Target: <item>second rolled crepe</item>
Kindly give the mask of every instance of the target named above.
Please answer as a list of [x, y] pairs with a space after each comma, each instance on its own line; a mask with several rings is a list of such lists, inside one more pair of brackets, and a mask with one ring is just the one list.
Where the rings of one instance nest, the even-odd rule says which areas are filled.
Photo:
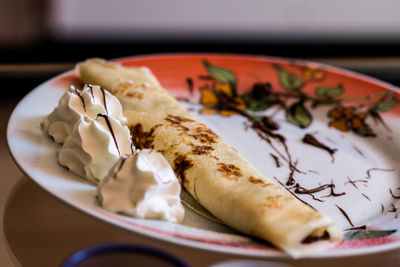
[[234, 149], [228, 145], [208, 127], [199, 121], [186, 110], [164, 89], [147, 68], [125, 68], [116, 64], [97, 59], [91, 59], [77, 65], [76, 71], [84, 83], [100, 85], [118, 97], [122, 104], [135, 145], [139, 148], [152, 148], [162, 153], [171, 165], [184, 188], [204, 207], [223, 222], [238, 231], [264, 239], [268, 241], [294, 257], [310, 254], [338, 243], [342, 235], [339, 229], [330, 218], [314, 210], [297, 199], [292, 195], [270, 181], [256, 169]]

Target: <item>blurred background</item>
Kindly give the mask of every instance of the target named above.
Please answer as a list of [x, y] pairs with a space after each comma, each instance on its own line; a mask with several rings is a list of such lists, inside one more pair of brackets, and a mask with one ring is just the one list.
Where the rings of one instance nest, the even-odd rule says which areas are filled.
[[1, 0], [0, 5], [0, 79], [7, 83], [12, 94], [24, 94], [39, 83], [56, 74], [72, 67], [74, 63], [89, 57], [102, 57], [107, 59], [142, 54], [174, 52], [217, 52], [255, 54], [310, 59], [360, 71], [393, 83], [400, 83], [400, 62], [400, 2], [396, 0], [373, 1], [369, 0], [341, 0], [331, 1], [309, 0], [305, 1], [299, 0], [276, 1], [270, 0], [151, 0], [147, 1], [141, 0]]

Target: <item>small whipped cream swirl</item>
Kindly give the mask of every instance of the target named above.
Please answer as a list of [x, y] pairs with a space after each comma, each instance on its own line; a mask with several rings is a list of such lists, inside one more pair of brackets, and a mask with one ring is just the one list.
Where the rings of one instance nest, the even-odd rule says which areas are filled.
[[144, 149], [142, 150], [137, 150], [133, 155], [124, 157], [119, 160], [110, 171], [107, 177], [99, 183], [97, 188], [99, 200], [104, 208], [113, 212], [118, 212], [138, 218], [163, 220], [171, 222], [181, 222], [184, 216], [184, 209], [181, 203], [180, 198], [181, 186], [171, 167], [162, 154], [150, 149]]
[[133, 146], [131, 142], [130, 132], [128, 128], [119, 121], [110, 116], [100, 114], [94, 120], [86, 116], [81, 117], [76, 124], [71, 135], [66, 140], [64, 144], [58, 151], [58, 160], [60, 164], [66, 167], [71, 171], [96, 183], [104, 178], [108, 173], [111, 168], [118, 160], [122, 156], [133, 153]]
[[60, 144], [64, 143], [66, 139], [70, 136], [75, 125], [80, 118], [85, 115], [93, 119], [95, 119], [98, 114], [105, 114], [113, 117], [122, 122], [126, 121], [125, 117], [123, 116], [122, 107], [118, 99], [106, 90], [97, 85], [85, 85], [81, 91], [73, 86], [71, 86], [58, 102], [58, 106], [54, 109], [52, 113], [48, 115], [42, 124], [42, 128], [51, 136], [53, 137], [54, 141]]

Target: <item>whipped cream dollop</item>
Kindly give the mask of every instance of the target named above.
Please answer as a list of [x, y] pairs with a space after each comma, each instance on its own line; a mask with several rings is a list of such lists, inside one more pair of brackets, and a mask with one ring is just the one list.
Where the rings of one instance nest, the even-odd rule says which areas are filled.
[[122, 122], [127, 121], [123, 115], [122, 106], [117, 98], [106, 90], [97, 85], [85, 85], [81, 91], [73, 86], [71, 86], [68, 90], [61, 98], [58, 103], [58, 106], [46, 118], [42, 124], [42, 128], [51, 136], [53, 137], [54, 141], [60, 144], [64, 143], [66, 139], [70, 136], [75, 125], [80, 118], [85, 115], [95, 120], [98, 114], [105, 114], [113, 117]]
[[113, 167], [106, 178], [99, 183], [97, 188], [99, 200], [103, 207], [109, 211], [122, 213], [133, 217], [149, 219], [157, 219], [172, 222], [181, 222], [184, 216], [184, 209], [180, 200], [181, 186], [171, 167], [162, 154], [150, 149], [145, 149], [141, 150], [137, 150], [133, 155], [122, 157]]
[[108, 173], [111, 168], [118, 160], [121, 156], [132, 154], [134, 149], [132, 143], [129, 129], [120, 121], [108, 115], [98, 114], [96, 119], [92, 119], [86, 115], [80, 118], [76, 124], [71, 134], [66, 140], [64, 144], [58, 151], [58, 160], [60, 164], [66, 167], [71, 171], [96, 183], [104, 178]]

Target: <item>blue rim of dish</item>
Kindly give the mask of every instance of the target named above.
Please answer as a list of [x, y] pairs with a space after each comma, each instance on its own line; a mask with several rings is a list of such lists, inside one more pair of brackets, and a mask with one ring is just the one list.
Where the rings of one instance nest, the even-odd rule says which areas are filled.
[[167, 261], [172, 264], [174, 264], [179, 267], [189, 267], [189, 265], [180, 259], [168, 253], [161, 250], [141, 245], [132, 244], [116, 243], [109, 244], [105, 244], [93, 246], [83, 249], [77, 252], [71, 256], [63, 263], [62, 267], [72, 267], [81, 262], [93, 256], [113, 252], [131, 252], [140, 253], [151, 256], [159, 258]]

